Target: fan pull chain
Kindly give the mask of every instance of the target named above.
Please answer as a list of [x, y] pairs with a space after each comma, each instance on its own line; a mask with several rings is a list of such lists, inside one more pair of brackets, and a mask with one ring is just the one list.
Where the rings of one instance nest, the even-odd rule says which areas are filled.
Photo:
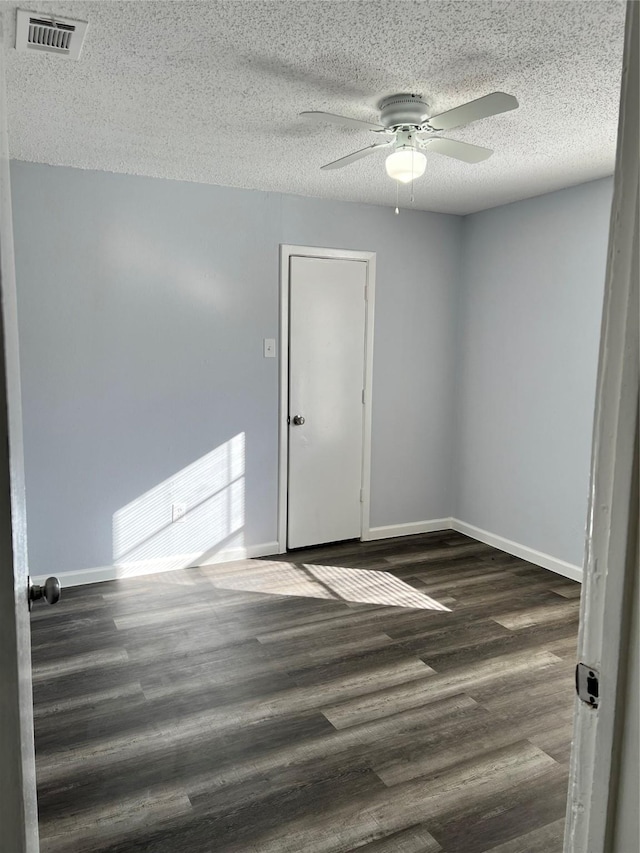
[[415, 157], [412, 151], [411, 163], [412, 173], [410, 193], [410, 203], [413, 207], [414, 203], [414, 171]]
[[396, 201], [395, 214], [399, 216], [399, 184], [396, 180]]

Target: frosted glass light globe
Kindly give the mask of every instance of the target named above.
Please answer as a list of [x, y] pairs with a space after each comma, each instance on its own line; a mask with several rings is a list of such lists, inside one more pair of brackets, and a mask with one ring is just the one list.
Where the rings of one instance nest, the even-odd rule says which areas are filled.
[[426, 166], [427, 158], [422, 152], [408, 146], [399, 148], [388, 156], [385, 164], [387, 173], [390, 177], [403, 183], [408, 183], [424, 174]]

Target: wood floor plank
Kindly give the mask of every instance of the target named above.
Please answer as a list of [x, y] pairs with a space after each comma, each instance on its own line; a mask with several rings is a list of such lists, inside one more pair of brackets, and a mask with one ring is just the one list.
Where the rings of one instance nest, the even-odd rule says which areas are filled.
[[415, 562], [421, 563], [432, 562], [445, 558], [451, 558], [458, 559], [462, 557], [476, 556], [488, 553], [493, 550], [490, 546], [477, 542], [470, 542], [469, 544], [451, 545], [440, 547], [428, 547], [412, 553], [405, 553], [395, 554], [387, 558], [387, 562], [393, 566], [400, 566], [404, 564]]
[[516, 837], [486, 851], [486, 853], [546, 853], [550, 850], [562, 850], [565, 822], [564, 817], [553, 822]]
[[193, 812], [192, 806], [186, 794], [178, 795], [172, 788], [168, 795], [160, 791], [148, 791], [138, 797], [114, 804], [100, 804], [89, 810], [83, 811], [69, 809], [66, 816], [57, 816], [54, 820], [40, 819], [41, 853], [65, 853], [72, 848], [75, 853], [86, 853], [109, 846], [115, 841], [128, 838], [145, 827], [156, 827], [162, 823]]
[[87, 652], [78, 652], [61, 658], [54, 655], [47, 656], [47, 661], [36, 660], [33, 665], [32, 674], [33, 681], [37, 682], [55, 679], [68, 675], [82, 675], [86, 676], [96, 671], [127, 664], [129, 659], [125, 649], [116, 647]]
[[545, 651], [518, 653], [494, 658], [444, 673], [434, 675], [427, 679], [422, 679], [409, 683], [405, 682], [347, 700], [339, 704], [323, 707], [323, 712], [336, 728], [357, 724], [449, 696], [466, 691], [480, 684], [488, 684], [512, 677], [524, 671], [530, 672], [552, 666], [560, 660], [554, 655]]
[[[460, 640], [456, 646], [446, 638], [441, 644], [436, 643], [426, 644], [415, 650], [418, 656], [437, 671], [442, 672], [510, 653], [529, 651], [547, 651], [559, 658], [576, 652], [576, 626], [560, 621], [552, 626], [541, 627], [535, 624], [517, 631], [505, 629], [503, 633], [496, 631], [492, 634], [488, 627], [483, 640], [479, 637], [475, 642]], [[498, 629], [503, 626], [498, 622], [491, 620]]]
[[493, 617], [495, 621], [511, 630], [518, 630], [529, 627], [547, 625], [558, 622], [564, 623], [571, 622], [577, 623], [579, 607], [579, 601], [575, 600], [560, 604], [551, 604], [547, 606], [534, 607], [524, 611], [501, 614]]
[[407, 829], [357, 848], [361, 853], [441, 853], [442, 849], [440, 845], [424, 827], [412, 827]]
[[[415, 740], [409, 753], [399, 752], [384, 764], [377, 764], [373, 755], [373, 769], [386, 785], [390, 786], [418, 778], [428, 778], [459, 763], [529, 739], [532, 732], [536, 732], [543, 740], [547, 733], [548, 717], [544, 711], [522, 717], [515, 716], [501, 719], [498, 726], [495, 716], [479, 705], [457, 720], [449, 721], [449, 725], [436, 728], [430, 737]], [[546, 752], [542, 743], [534, 743]], [[566, 719], [563, 723], [566, 730]]]
[[234, 786], [245, 784], [257, 776], [269, 777], [272, 788], [289, 787], [301, 779], [328, 776], [344, 767], [367, 770], [376, 764], [384, 764], [399, 756], [409, 755], [417, 746], [444, 731], [460, 731], [468, 725], [467, 714], [478, 706], [471, 698], [461, 694], [418, 708], [342, 730], [334, 730], [331, 734], [288, 744], [280, 750], [272, 750], [260, 756], [250, 756], [241, 761], [236, 760], [232, 766], [218, 766], [215, 771], [199, 776], [193, 775], [189, 781], [187, 789], [190, 796], [196, 796], [204, 792], [215, 791], [217, 797], [231, 782]]
[[[480, 797], [452, 822], [449, 816], [434, 819], [432, 826], [432, 833], [449, 853], [483, 853], [495, 843], [511, 840], [520, 835], [526, 835], [533, 829], [561, 818], [566, 808], [567, 772], [556, 764], [550, 764], [544, 771], [523, 785], [517, 782], [501, 794], [498, 807], [493, 796]], [[561, 842], [559, 847], [547, 849], [562, 851]]]

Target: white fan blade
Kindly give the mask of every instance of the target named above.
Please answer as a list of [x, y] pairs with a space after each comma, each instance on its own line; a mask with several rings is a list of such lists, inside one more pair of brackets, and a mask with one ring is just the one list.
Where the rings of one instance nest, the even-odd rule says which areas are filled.
[[338, 169], [348, 165], [362, 158], [367, 156], [377, 149], [385, 148], [393, 144], [393, 140], [383, 143], [375, 143], [365, 148], [352, 153], [332, 162], [322, 166], [321, 169], [324, 170]]
[[442, 114], [428, 118], [428, 125], [435, 130], [447, 130], [464, 125], [488, 117], [515, 109], [519, 106], [517, 99], [513, 96], [502, 92], [495, 92], [447, 111]]
[[386, 130], [384, 126], [348, 117], [324, 112], [313, 111], [300, 112], [300, 116], [313, 121], [327, 123], [338, 124], [336, 125], [351, 127], [362, 130], [369, 130], [378, 132]]
[[493, 151], [487, 148], [455, 140], [440, 138], [434, 138], [426, 141], [424, 144], [427, 150], [463, 161], [469, 163], [477, 163], [486, 159], [492, 155]]

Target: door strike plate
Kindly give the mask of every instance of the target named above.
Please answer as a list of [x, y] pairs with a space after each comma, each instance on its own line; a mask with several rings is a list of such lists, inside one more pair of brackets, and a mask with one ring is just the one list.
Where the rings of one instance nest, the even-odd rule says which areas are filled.
[[598, 707], [599, 701], [599, 671], [582, 663], [578, 663], [576, 667], [576, 690], [579, 698], [584, 702], [594, 709]]

